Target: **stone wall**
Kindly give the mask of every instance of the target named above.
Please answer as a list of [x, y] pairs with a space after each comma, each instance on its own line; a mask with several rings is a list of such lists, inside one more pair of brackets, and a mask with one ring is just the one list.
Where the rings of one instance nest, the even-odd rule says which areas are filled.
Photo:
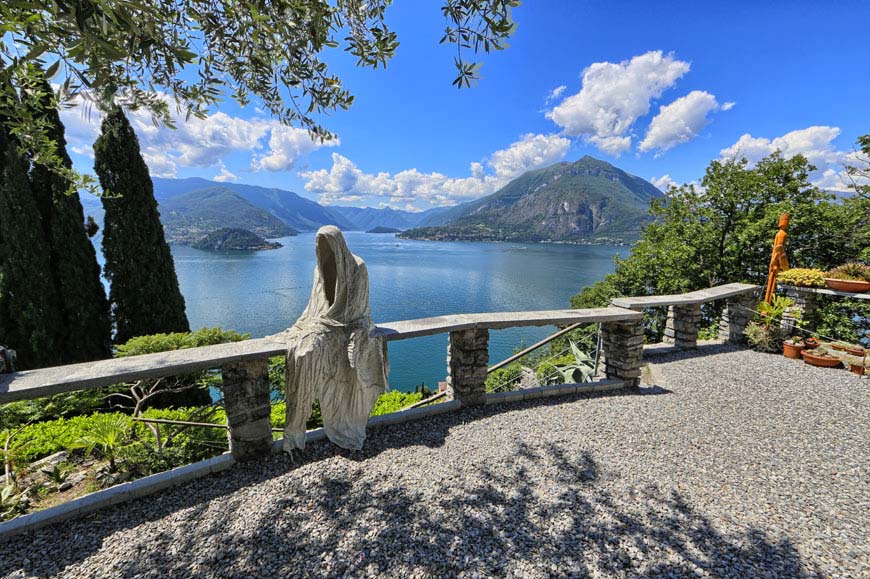
[[637, 386], [640, 382], [643, 347], [643, 327], [641, 321], [631, 322], [612, 322], [602, 324], [602, 346], [605, 363], [605, 373], [608, 379], [624, 380], [626, 386]]
[[222, 387], [229, 429], [229, 442], [231, 454], [238, 460], [247, 460], [259, 457], [270, 453], [273, 445], [270, 420], [271, 411], [269, 393], [268, 362], [267, 358], [228, 364], [222, 367]]
[[734, 344], [742, 344], [746, 343], [746, 337], [744, 333], [746, 327], [753, 317], [753, 311], [757, 305], [758, 296], [752, 293], [736, 296], [729, 299], [720, 319], [719, 334], [720, 339], [727, 341]]
[[489, 360], [488, 347], [489, 331], [483, 330], [450, 331], [447, 355], [447, 388], [448, 398], [457, 400], [463, 405], [480, 405], [485, 403], [485, 385]]

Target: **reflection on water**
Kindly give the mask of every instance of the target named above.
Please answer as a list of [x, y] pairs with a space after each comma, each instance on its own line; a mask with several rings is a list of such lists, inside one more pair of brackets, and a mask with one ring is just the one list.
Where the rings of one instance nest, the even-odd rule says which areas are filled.
[[[455, 313], [568, 308], [570, 296], [612, 270], [612, 255], [627, 255], [627, 247], [486, 243], [448, 243], [399, 240], [392, 235], [349, 232], [345, 235], [351, 250], [365, 260], [369, 269], [373, 320], [383, 322]], [[272, 251], [219, 253], [178, 246], [172, 248], [182, 292], [186, 300], [191, 327], [220, 326], [260, 337], [281, 331], [293, 323], [307, 304], [315, 265], [313, 232], [279, 240], [285, 247]], [[409, 390], [422, 382], [434, 388], [445, 377], [446, 335], [390, 343], [391, 388]], [[552, 328], [518, 328], [491, 332], [490, 355], [492, 363], [504, 358], [522, 344], [533, 343], [551, 332]]]

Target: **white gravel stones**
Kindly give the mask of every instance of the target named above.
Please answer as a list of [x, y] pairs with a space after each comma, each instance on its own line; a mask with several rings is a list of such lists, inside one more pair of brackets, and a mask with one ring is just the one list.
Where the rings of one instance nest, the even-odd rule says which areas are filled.
[[0, 575], [13, 577], [318, 576], [611, 576], [858, 577], [870, 575], [870, 472], [870, 385], [843, 371], [815, 369], [796, 361], [720, 346], [655, 357], [658, 388], [640, 388], [641, 395], [610, 393], [552, 398], [466, 409], [417, 422], [373, 429], [362, 452], [343, 451], [319, 442], [304, 453], [245, 464], [134, 503], [109, 508], [80, 520], [50, 527], [0, 543]]

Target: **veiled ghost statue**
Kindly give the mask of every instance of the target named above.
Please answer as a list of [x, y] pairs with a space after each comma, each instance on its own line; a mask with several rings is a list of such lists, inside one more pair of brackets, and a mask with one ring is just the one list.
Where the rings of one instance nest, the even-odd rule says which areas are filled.
[[306, 422], [311, 414], [313, 399], [319, 400], [325, 431], [332, 442], [346, 449], [360, 449], [365, 439], [367, 420], [380, 394], [387, 390], [387, 366], [385, 345], [382, 339], [369, 337], [374, 326], [370, 313], [368, 273], [364, 261], [350, 252], [340, 230], [333, 226], [324, 226], [316, 234], [316, 253], [317, 263], [310, 300], [304, 312], [292, 327], [278, 336], [288, 344], [286, 371], [286, 405], [287, 411], [283, 450], [303, 449], [305, 444]]

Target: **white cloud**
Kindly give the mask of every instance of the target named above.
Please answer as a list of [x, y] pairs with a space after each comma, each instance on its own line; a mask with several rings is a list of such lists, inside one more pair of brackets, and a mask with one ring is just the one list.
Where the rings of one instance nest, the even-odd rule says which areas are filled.
[[644, 140], [639, 144], [639, 150], [644, 152], [656, 149], [661, 154], [677, 145], [694, 139], [709, 122], [708, 114], [721, 108], [714, 95], [707, 92], [695, 90], [683, 97], [677, 99], [671, 103], [660, 107], [659, 112], [651, 121]]
[[322, 142], [312, 140], [307, 130], [299, 128], [276, 124], [271, 130], [268, 146], [268, 153], [252, 161], [252, 169], [257, 170], [280, 171], [289, 170], [295, 165], [296, 161], [314, 150], [323, 146], [334, 147], [340, 144], [338, 138]]
[[557, 100], [564, 93], [567, 88], [567, 85], [560, 85], [555, 88], [550, 92], [546, 98], [546, 101], [548, 104]]
[[412, 168], [393, 174], [382, 172], [376, 174], [363, 172], [349, 159], [337, 153], [332, 153], [332, 168], [299, 173], [307, 182], [305, 186], [306, 190], [320, 195], [319, 200], [324, 204], [359, 202], [397, 208], [439, 206], [452, 205], [458, 202], [476, 198], [492, 193], [515, 177], [527, 171], [547, 166], [564, 158], [570, 145], [569, 139], [555, 135], [526, 134], [506, 148], [493, 153], [487, 163], [491, 170], [488, 175], [482, 163], [472, 162], [469, 166], [469, 176], [456, 178], [436, 172], [424, 173]]
[[238, 181], [238, 177], [230, 171], [221, 163], [220, 166], [220, 170], [219, 174], [212, 177], [213, 180], [219, 182], [234, 182]]
[[681, 183], [673, 179], [668, 173], [660, 177], [652, 177], [650, 180], [651, 183], [664, 193], [668, 193], [672, 186], [673, 187], [678, 188], [685, 185], [688, 186], [694, 186], [696, 191], [701, 192], [707, 190], [696, 180]]
[[838, 127], [824, 126], [812, 126], [804, 129], [796, 130], [774, 138], [754, 137], [748, 133], [741, 136], [733, 146], [720, 150], [721, 159], [745, 157], [752, 164], [778, 150], [787, 158], [800, 154], [806, 157], [809, 162], [818, 168], [810, 176], [814, 184], [825, 189], [839, 191], [847, 190], [848, 181], [841, 165], [855, 159], [852, 152], [838, 150], [833, 142], [841, 132]]
[[666, 192], [671, 186], [676, 187], [680, 185], [671, 178], [669, 174], [666, 174], [660, 177], [651, 177], [650, 182], [660, 190]]
[[[324, 146], [338, 146], [338, 140], [321, 142], [310, 139], [307, 130], [283, 125], [272, 119], [235, 117], [219, 111], [200, 119], [195, 117], [185, 119], [183, 115], [174, 115], [176, 129], [155, 126], [148, 111], [128, 111], [128, 117], [139, 139], [143, 156], [153, 176], [175, 176], [180, 167], [219, 167], [227, 156], [234, 153], [251, 153], [251, 170], [281, 171], [291, 169], [297, 161], [312, 151]], [[92, 144], [98, 136], [103, 115], [94, 108], [77, 107], [61, 111], [61, 118], [64, 124], [71, 152], [93, 158]]]
[[636, 121], [649, 112], [651, 101], [660, 97], [663, 92], [689, 71], [689, 63], [675, 59], [672, 54], [664, 55], [662, 51], [651, 51], [619, 63], [602, 62], [594, 63], [584, 70], [582, 76], [582, 87], [579, 93], [569, 96], [547, 113], [547, 117], [563, 129], [566, 134], [572, 136], [581, 136], [604, 151], [617, 156], [631, 146], [631, 137], [628, 133]]
[[733, 102], [729, 101], [724, 103], [721, 108], [722, 111], [728, 111], [732, 109], [736, 104], [737, 103]]
[[[570, 146], [569, 139], [555, 135], [530, 134], [525, 135], [505, 149], [499, 150], [493, 153], [490, 158], [489, 163], [498, 178], [509, 180], [529, 170], [544, 167], [564, 158]], [[482, 165], [478, 171], [482, 172]]]

